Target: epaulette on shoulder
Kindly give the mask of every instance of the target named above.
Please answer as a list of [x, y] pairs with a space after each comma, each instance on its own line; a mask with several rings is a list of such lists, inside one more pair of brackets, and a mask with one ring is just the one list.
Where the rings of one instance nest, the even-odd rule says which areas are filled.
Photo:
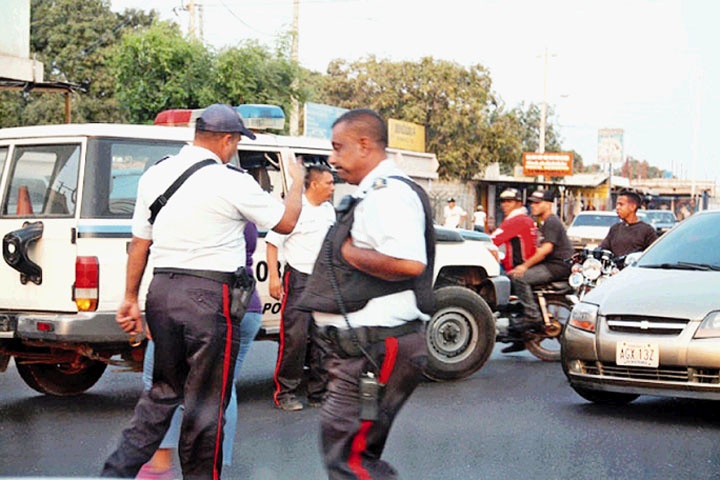
[[371, 188], [374, 190], [378, 190], [387, 187], [387, 178], [383, 177], [382, 177], [375, 179], [373, 183]]
[[151, 166], [154, 166], [159, 164], [171, 157], [171, 155], [166, 155], [152, 164]]
[[230, 164], [226, 164], [226, 167], [231, 170], [234, 171], [241, 173], [246, 173], [246, 171], [240, 167]]

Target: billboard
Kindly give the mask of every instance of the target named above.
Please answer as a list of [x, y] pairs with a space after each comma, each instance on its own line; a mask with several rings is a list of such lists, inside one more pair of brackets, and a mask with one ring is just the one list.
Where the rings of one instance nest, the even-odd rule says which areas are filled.
[[622, 163], [624, 154], [623, 152], [624, 148], [623, 141], [624, 129], [599, 129], [598, 134], [598, 163], [605, 164]]
[[573, 161], [573, 153], [553, 152], [538, 153], [536, 152], [524, 152], [522, 156], [523, 166], [523, 175], [532, 177], [537, 176], [556, 177], [572, 175]]
[[332, 125], [336, 119], [348, 110], [343, 108], [310, 102], [306, 102], [304, 106], [304, 135], [309, 137], [320, 138], [331, 140], [332, 136]]
[[409, 122], [393, 119], [388, 119], [388, 141], [389, 147], [394, 148], [419, 152], [425, 152], [425, 127], [421, 125]]

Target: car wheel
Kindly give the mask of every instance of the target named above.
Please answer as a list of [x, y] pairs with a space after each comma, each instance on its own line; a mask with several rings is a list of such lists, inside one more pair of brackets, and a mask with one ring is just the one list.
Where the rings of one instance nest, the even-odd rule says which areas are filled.
[[477, 293], [467, 288], [456, 286], [439, 288], [435, 293], [436, 310], [428, 325], [426, 338], [429, 353], [427, 366], [423, 374], [430, 379], [440, 381], [458, 380], [467, 377], [480, 369], [486, 362], [493, 350], [496, 332], [494, 316], [484, 299]]
[[81, 394], [90, 388], [99, 380], [108, 364], [98, 361], [86, 359], [81, 359], [78, 364], [28, 364], [16, 361], [18, 373], [29, 387], [41, 393], [57, 396], [72, 396]]
[[633, 401], [639, 397], [639, 395], [594, 390], [576, 386], [572, 386], [576, 393], [586, 400], [597, 404], [606, 405], [624, 405]]

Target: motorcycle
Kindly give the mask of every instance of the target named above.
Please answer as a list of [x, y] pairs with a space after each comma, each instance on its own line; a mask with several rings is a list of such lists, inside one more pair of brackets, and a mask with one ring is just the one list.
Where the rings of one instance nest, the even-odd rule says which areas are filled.
[[522, 305], [516, 296], [511, 296], [507, 305], [501, 307], [495, 312], [496, 322], [496, 342], [507, 343], [523, 342], [527, 350], [542, 361], [560, 361], [560, 339], [574, 304], [570, 298], [574, 291], [566, 281], [557, 281], [546, 285], [537, 286], [533, 288], [533, 294], [540, 308], [543, 322], [539, 325], [519, 330], [512, 326], [520, 324], [524, 314]]
[[587, 248], [573, 255], [569, 261], [572, 262], [571, 273], [568, 279], [568, 283], [575, 290], [575, 303], [582, 300], [587, 293], [601, 284], [613, 275], [619, 272], [624, 260], [624, 257], [615, 257], [611, 251], [597, 248], [593, 249]]

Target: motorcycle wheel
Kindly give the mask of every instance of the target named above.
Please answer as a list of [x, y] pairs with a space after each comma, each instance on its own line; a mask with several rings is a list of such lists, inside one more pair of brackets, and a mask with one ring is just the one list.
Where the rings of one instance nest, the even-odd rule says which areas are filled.
[[459, 380], [468, 377], [483, 366], [492, 352], [495, 342], [495, 322], [493, 314], [486, 302], [479, 294], [467, 288], [456, 286], [448, 286], [436, 290], [435, 295], [436, 310], [427, 327], [426, 338], [428, 350], [428, 362], [423, 373], [429, 379], [437, 381]]
[[526, 341], [525, 345], [528, 351], [538, 358], [544, 361], [560, 361], [561, 357], [561, 347], [560, 340], [565, 327], [569, 318], [572, 307], [571, 303], [564, 299], [554, 298], [547, 298], [547, 305], [548, 312], [552, 317], [553, 323], [557, 331], [550, 336], [546, 334], [534, 334], [530, 340]]

